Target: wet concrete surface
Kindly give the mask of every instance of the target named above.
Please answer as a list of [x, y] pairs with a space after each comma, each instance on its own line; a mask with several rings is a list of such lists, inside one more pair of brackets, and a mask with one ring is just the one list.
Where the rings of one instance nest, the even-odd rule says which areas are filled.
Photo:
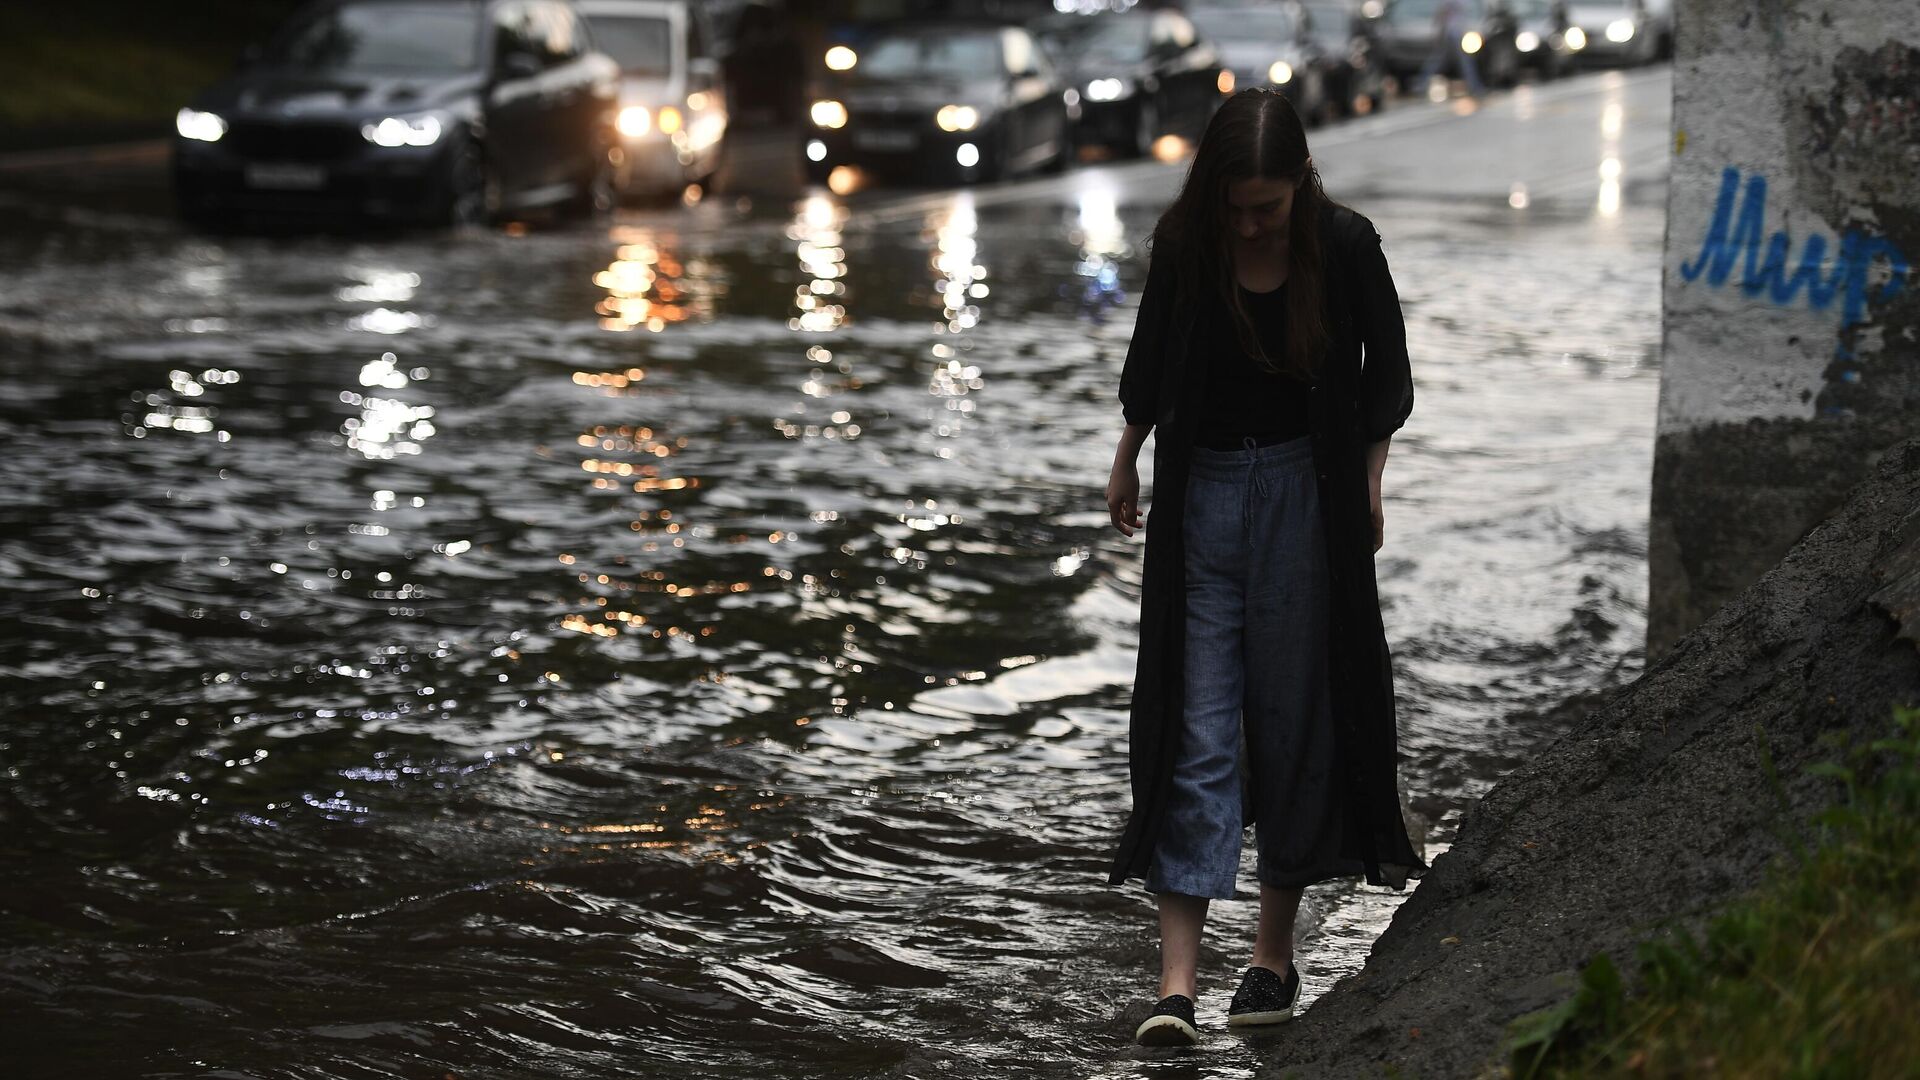
[[[45, 1033], [23, 1072], [341, 1076], [1124, 1075], [1140, 1067], [1122, 1017], [1154, 988], [1157, 939], [1149, 896], [1103, 883], [1126, 804], [1125, 737], [1142, 543], [1108, 527], [1101, 494], [1121, 420], [1115, 390], [1152, 222], [1183, 176], [1181, 163], [1080, 164], [1063, 175], [963, 189], [802, 190], [787, 141], [769, 137], [698, 201], [623, 208], [610, 222], [539, 220], [459, 233], [194, 235], [171, 219], [163, 171], [150, 162], [0, 173], [0, 534], [8, 638], [0, 665], [8, 877], [0, 889], [0, 1006]], [[1399, 672], [1404, 783], [1430, 858], [1445, 849], [1462, 808], [1556, 731], [1514, 719], [1638, 673], [1645, 609], [1646, 502], [1657, 382], [1668, 75], [1596, 74], [1471, 102], [1405, 105], [1310, 137], [1329, 192], [1375, 220], [1401, 291], [1419, 398], [1389, 464], [1381, 595]], [[1299, 931], [1306, 1004], [1359, 966], [1404, 894], [1332, 882], [1309, 891]], [[1216, 1030], [1252, 939], [1255, 904], [1217, 903], [1203, 959], [1200, 1024]], [[1220, 1036], [1204, 1050], [1210, 1075], [1251, 1075], [1260, 1047]]]

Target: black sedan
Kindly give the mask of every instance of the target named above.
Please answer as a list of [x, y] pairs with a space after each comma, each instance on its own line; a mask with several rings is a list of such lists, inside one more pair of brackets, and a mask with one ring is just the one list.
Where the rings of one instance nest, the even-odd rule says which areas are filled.
[[1231, 90], [1266, 84], [1283, 92], [1308, 127], [1326, 123], [1337, 115], [1340, 88], [1332, 84], [1344, 77], [1345, 55], [1333, 53], [1311, 34], [1301, 6], [1284, 0], [1259, 6], [1210, 6], [1190, 8], [1190, 15], [1202, 34], [1214, 43], [1224, 66], [1232, 73]]
[[1068, 72], [1081, 112], [1075, 138], [1081, 145], [1104, 145], [1127, 154], [1147, 155], [1162, 133], [1199, 134], [1232, 85], [1213, 46], [1203, 39], [1189, 19], [1178, 11], [1162, 9], [1111, 14], [1053, 16], [1035, 23], [1034, 28]]
[[[1437, 48], [1444, 56], [1457, 50], [1471, 55], [1480, 78], [1489, 86], [1513, 86], [1518, 80], [1523, 61], [1517, 42], [1519, 30], [1513, 9], [1499, 0], [1452, 0], [1460, 10], [1456, 25], [1462, 29], [1458, 42], [1441, 42], [1439, 13], [1444, 0], [1388, 0], [1384, 15], [1378, 23], [1387, 66], [1403, 83], [1414, 76]], [[1442, 75], [1453, 69], [1450, 58], [1438, 68]]]
[[596, 210], [612, 205], [618, 65], [592, 48], [586, 27], [565, 0], [323, 0], [303, 8], [262, 47], [250, 48], [240, 68], [178, 111], [172, 174], [179, 211], [191, 222], [219, 225], [258, 214], [332, 222], [361, 218], [459, 224], [485, 221], [497, 212], [559, 203]]
[[1329, 98], [1335, 102], [1339, 115], [1346, 116], [1376, 112], [1386, 106], [1388, 74], [1371, 22], [1343, 0], [1307, 0], [1301, 7], [1309, 33], [1318, 44], [1321, 53], [1335, 61], [1327, 66], [1325, 77]]
[[1542, 79], [1558, 78], [1569, 71], [1576, 51], [1568, 40], [1567, 31], [1572, 28], [1565, 0], [1503, 0], [1516, 20], [1516, 45], [1522, 65]]
[[835, 53], [836, 68], [821, 81], [809, 106], [802, 148], [810, 180], [830, 183], [833, 170], [847, 164], [875, 173], [976, 181], [1065, 164], [1071, 151], [1068, 98], [1049, 61], [1023, 28], [995, 24], [936, 21], [897, 24], [879, 29], [862, 40], [857, 50], [843, 47]]

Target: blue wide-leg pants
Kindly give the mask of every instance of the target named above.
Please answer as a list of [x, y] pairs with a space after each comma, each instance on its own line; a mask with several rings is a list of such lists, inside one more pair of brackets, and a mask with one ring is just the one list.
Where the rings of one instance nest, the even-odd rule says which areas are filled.
[[1186, 618], [1184, 712], [1168, 805], [1145, 882], [1147, 890], [1223, 899], [1234, 897], [1244, 823], [1255, 823], [1258, 881], [1280, 888], [1297, 888], [1344, 872], [1336, 857], [1340, 827], [1335, 784], [1335, 741], [1328, 686], [1328, 568], [1310, 437], [1230, 451], [1194, 448], [1184, 520]]

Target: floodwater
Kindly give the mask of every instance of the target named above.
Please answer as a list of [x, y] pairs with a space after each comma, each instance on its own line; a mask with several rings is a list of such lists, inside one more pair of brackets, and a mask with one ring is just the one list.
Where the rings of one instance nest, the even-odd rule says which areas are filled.
[[[1128, 806], [1124, 755], [1142, 547], [1108, 527], [1101, 494], [1121, 418], [1114, 393], [1152, 221], [1177, 170], [1098, 166], [1024, 188], [764, 199], [625, 211], [613, 222], [447, 236], [200, 237], [157, 215], [63, 208], [52, 195], [9, 196], [0, 248], [0, 626], [1, 999], [10, 1075], [365, 1077], [1132, 1076], [1145, 1066], [1118, 1015], [1156, 989], [1157, 935], [1147, 894], [1105, 885], [1106, 862]], [[1420, 397], [1388, 465], [1382, 600], [1399, 671], [1404, 785], [1432, 859], [1466, 805], [1552, 732], [1514, 719], [1638, 672], [1657, 361], [1662, 198], [1638, 189], [1612, 207], [1449, 203], [1337, 184], [1381, 228], [1402, 291]], [[1347, 881], [1310, 890], [1299, 929], [1307, 1002], [1357, 968], [1402, 895]], [[1256, 904], [1217, 902], [1203, 959], [1201, 1024], [1215, 1030], [1251, 942]], [[1214, 1036], [1208, 1075], [1248, 1076], [1276, 1036]]]

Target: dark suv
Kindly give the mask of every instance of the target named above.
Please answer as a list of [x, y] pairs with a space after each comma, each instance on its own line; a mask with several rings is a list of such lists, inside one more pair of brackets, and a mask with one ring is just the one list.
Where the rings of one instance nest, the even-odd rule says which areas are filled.
[[303, 8], [262, 46], [250, 47], [234, 73], [198, 95], [177, 117], [172, 170], [179, 211], [193, 223], [216, 224], [260, 214], [337, 221], [366, 218], [458, 224], [484, 222], [500, 211], [567, 203], [594, 210], [612, 205], [616, 165], [614, 124], [619, 80], [618, 64], [592, 48], [588, 28], [566, 0], [323, 0]]

